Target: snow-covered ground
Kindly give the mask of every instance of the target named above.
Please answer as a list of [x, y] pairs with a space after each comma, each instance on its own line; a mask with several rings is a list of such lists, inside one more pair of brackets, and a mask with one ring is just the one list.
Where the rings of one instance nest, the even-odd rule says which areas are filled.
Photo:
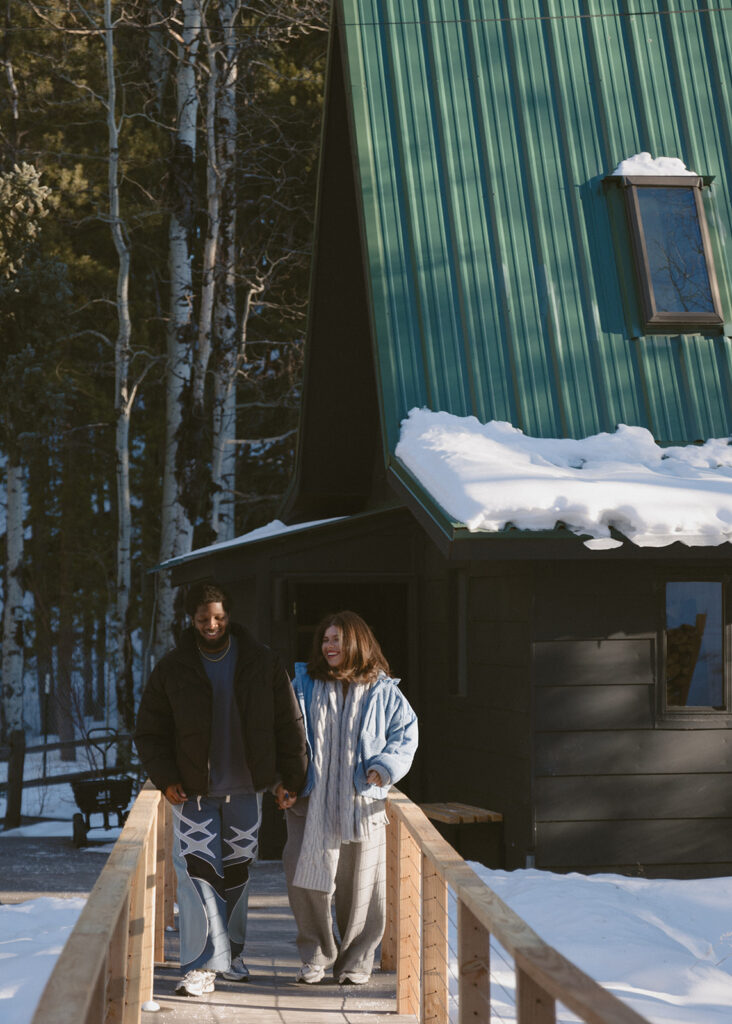
[[[0, 1021], [4, 1024], [29, 1024], [41, 992], [60, 952], [85, 903], [84, 898], [40, 897], [23, 903], [0, 905]], [[71, 849], [73, 813], [79, 812], [69, 783], [40, 787], [28, 787], [23, 790], [22, 816], [44, 819], [14, 830], [0, 831], [0, 843], [11, 837], [67, 837]], [[76, 762], [62, 762], [58, 751], [47, 753], [45, 775], [57, 775], [101, 767], [99, 755], [93, 753], [91, 760], [80, 747]], [[119, 828], [108, 829], [93, 827], [87, 837], [94, 844], [83, 848], [89, 855], [108, 854], [120, 832]], [[31, 754], [26, 757], [24, 773], [26, 778], [37, 778], [43, 774], [43, 754]], [[6, 798], [3, 793], [0, 797], [0, 827], [6, 812]], [[0, 762], [0, 781], [7, 780], [7, 762]], [[29, 746], [42, 742], [37, 736], [28, 740]], [[101, 818], [92, 817], [92, 825], [102, 824]], [[114, 751], [110, 751], [109, 762], [111, 766]], [[57, 737], [49, 737], [50, 743]]]
[[83, 898], [56, 898], [43, 897], [17, 904], [0, 905], [0, 1020], [5, 1024], [29, 1024], [41, 993], [63, 946], [85, 902]]
[[[561, 875], [539, 870], [497, 871], [472, 863], [474, 869], [543, 939], [653, 1024], [730, 1024], [732, 1020], [732, 877], [696, 880], [648, 880], [611, 874], [583, 875], [575, 874]], [[494, 1003], [492, 1022], [515, 1024], [515, 984], [512, 959], [495, 941], [492, 945], [491, 982]], [[563, 1007], [557, 1006], [557, 1023], [566, 1024], [580, 1019]], [[456, 909], [453, 902], [450, 913], [450, 947], [454, 950], [456, 939]], [[451, 1019], [458, 1019], [453, 1001]], [[453, 977], [452, 992], [458, 987]]]

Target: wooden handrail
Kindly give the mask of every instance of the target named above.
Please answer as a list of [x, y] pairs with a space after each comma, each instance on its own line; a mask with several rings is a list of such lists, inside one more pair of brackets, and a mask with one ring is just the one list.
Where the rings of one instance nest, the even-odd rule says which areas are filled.
[[420, 809], [398, 790], [391, 790], [388, 801], [387, 864], [387, 929], [382, 946], [382, 968], [397, 971], [397, 1013], [413, 1013], [421, 1024], [449, 1024], [448, 916], [448, 885], [455, 892], [458, 908], [457, 949], [459, 1023], [490, 1019], [490, 939], [493, 935], [515, 959], [518, 1024], [554, 1024], [558, 1000], [588, 1024], [648, 1024], [647, 1020], [603, 988], [543, 940], [477, 875], [445, 840]]
[[[140, 1024], [142, 1004], [152, 998], [154, 961], [164, 961], [162, 941], [165, 925], [173, 923], [172, 885], [173, 875], [166, 851], [172, 850], [172, 817], [169, 806], [160, 793], [148, 782], [135, 800], [123, 829], [74, 927], [61, 952], [34, 1014], [31, 1024]], [[162, 900], [162, 910], [155, 908]]]
[[[515, 960], [518, 1024], [555, 1024], [558, 1000], [588, 1024], [648, 1024], [647, 1020], [616, 998], [545, 942], [473, 871], [432, 825], [421, 810], [398, 790], [392, 790], [388, 799], [387, 860], [387, 926], [382, 945], [382, 968], [397, 971], [397, 1013], [414, 1014], [421, 1024], [449, 1024], [448, 890], [453, 889], [457, 902], [458, 1022], [463, 1024], [491, 1018], [490, 941], [493, 935]], [[152, 998], [154, 963], [164, 961], [164, 930], [173, 921], [172, 812], [161, 794], [148, 782], [136, 799], [124, 827], [58, 959], [31, 1021], [36, 1024], [141, 1024], [141, 1005]]]

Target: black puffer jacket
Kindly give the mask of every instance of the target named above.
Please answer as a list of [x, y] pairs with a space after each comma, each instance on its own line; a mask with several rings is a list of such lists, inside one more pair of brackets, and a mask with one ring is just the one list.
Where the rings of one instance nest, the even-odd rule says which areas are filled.
[[[171, 784], [180, 783], [188, 796], [206, 795], [208, 791], [212, 712], [212, 689], [199, 657], [193, 627], [189, 627], [184, 633], [178, 646], [163, 657], [152, 672], [141, 698], [134, 739], [142, 764], [154, 784], [163, 791]], [[304, 729], [300, 710], [282, 662], [269, 648], [258, 642], [241, 626], [231, 624], [231, 631], [238, 641], [238, 655], [234, 683], [248, 767], [256, 790], [268, 789], [279, 777], [288, 790], [299, 792], [303, 783], [307, 764]]]

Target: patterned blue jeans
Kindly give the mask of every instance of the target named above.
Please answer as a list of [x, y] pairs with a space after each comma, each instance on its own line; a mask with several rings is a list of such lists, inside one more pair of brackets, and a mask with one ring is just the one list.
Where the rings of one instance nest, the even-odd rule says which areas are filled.
[[241, 952], [245, 943], [248, 903], [249, 865], [256, 859], [261, 813], [261, 795], [252, 793], [225, 797], [199, 797], [173, 807], [175, 836], [173, 858], [178, 883], [177, 898], [179, 915], [181, 967], [186, 970], [203, 969], [220, 972], [228, 970], [232, 958]]

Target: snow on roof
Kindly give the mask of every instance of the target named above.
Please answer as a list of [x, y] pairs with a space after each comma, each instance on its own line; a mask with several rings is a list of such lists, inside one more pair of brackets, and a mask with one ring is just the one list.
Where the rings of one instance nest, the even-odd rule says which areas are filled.
[[451, 517], [467, 526], [470, 531], [498, 531], [509, 525], [526, 530], [551, 530], [560, 522], [574, 533], [590, 536], [585, 545], [598, 550], [622, 544], [611, 536], [611, 527], [640, 547], [661, 547], [678, 541], [689, 546], [710, 546], [732, 541], [732, 441], [728, 438], [712, 439], [701, 445], [661, 448], [645, 428], [620, 424], [614, 433], [602, 433], [582, 439], [531, 438], [507, 422], [480, 423], [476, 418], [414, 408], [403, 422], [396, 455]]
[[[305, 522], [288, 525], [279, 520], [273, 520], [266, 524], [230, 540], [216, 543], [193, 551], [184, 558], [196, 557], [208, 553], [217, 552], [230, 547], [236, 547], [240, 545], [295, 531], [301, 531], [327, 523], [336, 522], [339, 517]], [[173, 559], [167, 563], [163, 563], [164, 567], [181, 559]]]
[[613, 172], [612, 176], [652, 175], [657, 176], [680, 176], [689, 175], [696, 176], [696, 172], [687, 170], [686, 166], [679, 158], [662, 156], [654, 159], [649, 152], [642, 152], [620, 162]]

